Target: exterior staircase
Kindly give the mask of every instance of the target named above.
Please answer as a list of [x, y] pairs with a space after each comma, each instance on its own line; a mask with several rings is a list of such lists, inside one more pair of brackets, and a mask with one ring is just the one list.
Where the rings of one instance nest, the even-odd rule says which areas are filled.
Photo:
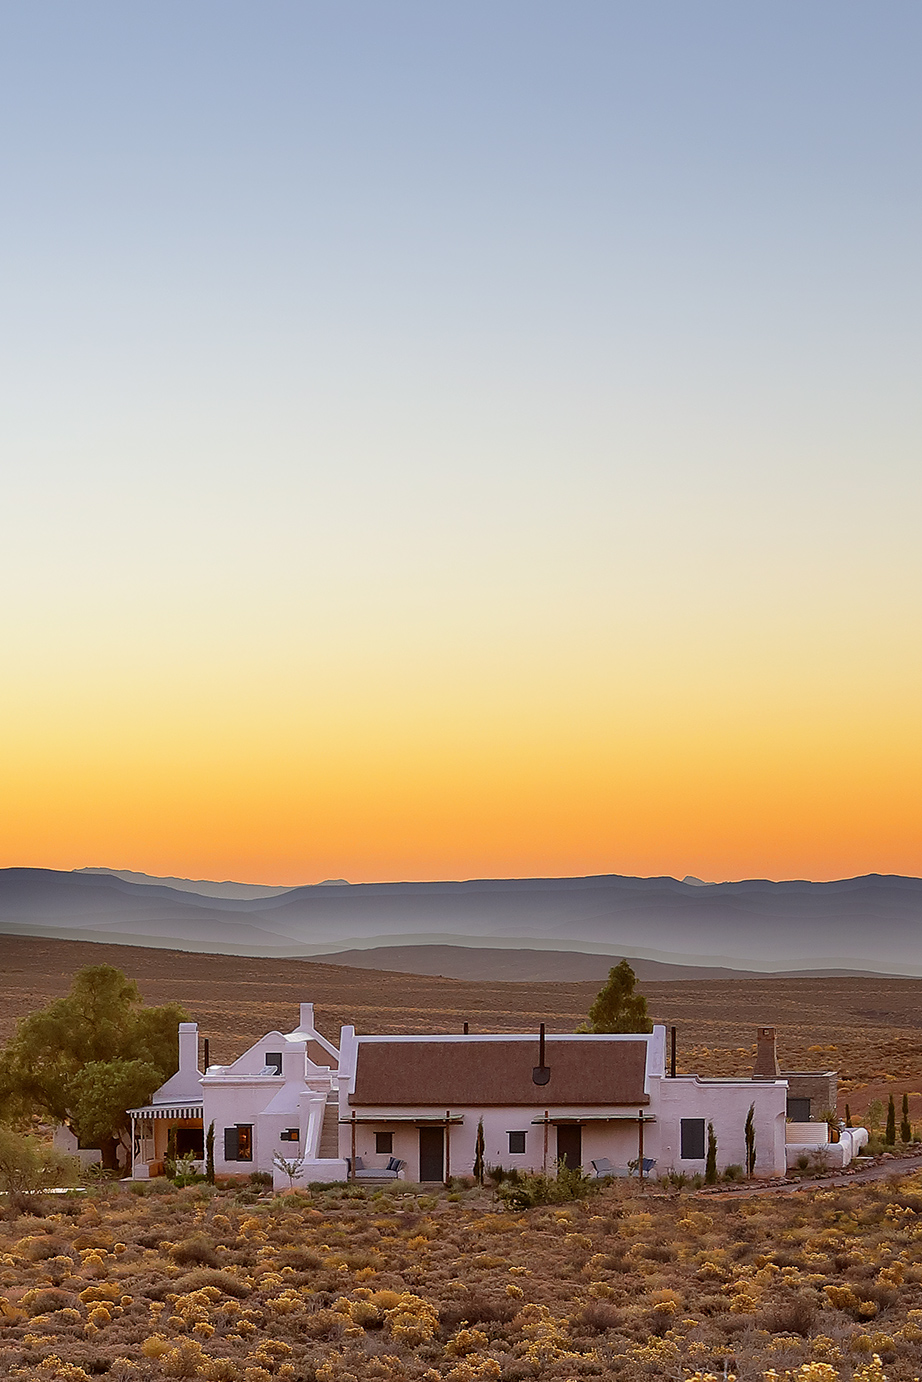
[[338, 1129], [339, 1111], [338, 1093], [332, 1090], [327, 1097], [321, 1129], [318, 1153], [319, 1159], [336, 1159], [339, 1155], [339, 1133]]

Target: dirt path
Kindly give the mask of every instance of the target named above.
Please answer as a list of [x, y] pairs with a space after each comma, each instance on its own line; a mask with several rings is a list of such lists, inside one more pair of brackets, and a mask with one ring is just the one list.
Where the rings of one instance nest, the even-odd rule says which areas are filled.
[[796, 1194], [818, 1189], [841, 1187], [880, 1180], [907, 1174], [922, 1169], [922, 1152], [873, 1165], [850, 1173], [844, 1172], [796, 1183], [790, 1183], [716, 1192], [703, 1190], [697, 1192], [701, 1198], [725, 1200], [732, 1200], [760, 1195], [779, 1194]]

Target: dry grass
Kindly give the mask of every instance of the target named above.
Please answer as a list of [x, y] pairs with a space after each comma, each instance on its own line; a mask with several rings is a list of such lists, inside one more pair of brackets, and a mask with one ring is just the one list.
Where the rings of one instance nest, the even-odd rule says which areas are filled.
[[[113, 963], [138, 981], [147, 1002], [182, 1001], [198, 1021], [203, 1035], [210, 1038], [213, 1061], [231, 1060], [269, 1028], [292, 1029], [301, 1000], [314, 999], [321, 1029], [336, 1037], [341, 1023], [354, 1022], [360, 1032], [459, 1031], [467, 1019], [473, 1031], [534, 1029], [544, 1019], [551, 1030], [571, 1031], [585, 1017], [597, 987], [594, 983], [475, 983], [303, 962], [191, 954], [156, 949], [0, 936], [0, 1041], [11, 1035], [16, 1019], [68, 991], [74, 971], [89, 963]], [[730, 982], [684, 981], [644, 985], [654, 1019], [678, 1026], [680, 1068], [704, 1074], [748, 1073], [752, 1065], [754, 1026], [763, 1023], [776, 1025], [783, 1063], [790, 1068], [839, 1068], [841, 1107], [848, 1100], [855, 1114], [865, 1109], [870, 1099], [909, 1093], [912, 1120], [922, 1123], [922, 980], [858, 979], [744, 980]]]
[[411, 1187], [330, 1189], [260, 1200], [248, 1191], [109, 1187], [53, 1206], [58, 1212], [0, 1222], [0, 1377], [79, 1381], [104, 1374], [116, 1382], [199, 1377], [218, 1382], [262, 1382], [279, 1377], [309, 1382], [519, 1382], [524, 1379], [640, 1379], [769, 1378], [906, 1382], [918, 1377], [922, 1331], [922, 1175], [904, 1181], [730, 1201], [611, 1185], [587, 1202], [506, 1215], [479, 1189], [425, 1195]]

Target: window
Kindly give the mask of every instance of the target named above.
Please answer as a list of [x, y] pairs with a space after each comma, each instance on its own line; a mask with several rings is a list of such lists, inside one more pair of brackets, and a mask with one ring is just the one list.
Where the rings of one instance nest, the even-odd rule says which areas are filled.
[[203, 1159], [205, 1155], [204, 1146], [204, 1131], [200, 1128], [187, 1128], [178, 1127], [175, 1131], [176, 1157], [191, 1156], [199, 1160]]
[[282, 1130], [279, 1140], [298, 1143], [300, 1138], [299, 1128], [290, 1128]]
[[787, 1117], [796, 1122], [808, 1122], [811, 1118], [811, 1101], [809, 1098], [789, 1097], [787, 1101]]
[[680, 1124], [681, 1148], [680, 1155], [682, 1160], [697, 1160], [705, 1158], [705, 1119], [682, 1119]]
[[393, 1131], [379, 1131], [375, 1133], [375, 1148], [377, 1154], [384, 1154], [391, 1155], [393, 1152]]
[[277, 1076], [282, 1074], [282, 1054], [279, 1052], [272, 1052], [265, 1055], [265, 1065], [267, 1069], [272, 1068]]
[[526, 1131], [510, 1131], [508, 1134], [510, 1154], [523, 1154], [526, 1149]]
[[224, 1129], [224, 1161], [253, 1161], [253, 1152], [252, 1125], [238, 1125]]

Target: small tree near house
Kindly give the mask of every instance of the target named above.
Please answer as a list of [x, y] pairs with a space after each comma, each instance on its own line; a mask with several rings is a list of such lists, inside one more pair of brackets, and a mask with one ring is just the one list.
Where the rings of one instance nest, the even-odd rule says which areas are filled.
[[610, 970], [608, 979], [591, 1006], [588, 1022], [580, 1025], [577, 1032], [605, 1034], [632, 1033], [650, 1033], [654, 1026], [647, 1012], [647, 1001], [643, 995], [634, 992], [636, 977], [633, 970], [626, 960], [622, 961]]
[[754, 1103], [750, 1105], [745, 1124], [746, 1168], [747, 1176], [752, 1177], [756, 1163], [756, 1142], [754, 1122]]
[[706, 1184], [713, 1184], [717, 1182], [717, 1140], [713, 1125], [709, 1120], [707, 1127], [707, 1148], [705, 1178]]
[[900, 1128], [900, 1138], [903, 1143], [908, 1143], [912, 1141], [912, 1130], [910, 1120], [908, 1094], [904, 1092], [902, 1098], [902, 1112]]
[[885, 1135], [885, 1141], [887, 1145], [894, 1145], [896, 1141], [896, 1119], [895, 1104], [893, 1094], [889, 1096]]
[[287, 1159], [277, 1150], [273, 1153], [273, 1165], [288, 1178], [290, 1190], [294, 1188], [294, 1182], [301, 1173], [303, 1164], [301, 1158]]

